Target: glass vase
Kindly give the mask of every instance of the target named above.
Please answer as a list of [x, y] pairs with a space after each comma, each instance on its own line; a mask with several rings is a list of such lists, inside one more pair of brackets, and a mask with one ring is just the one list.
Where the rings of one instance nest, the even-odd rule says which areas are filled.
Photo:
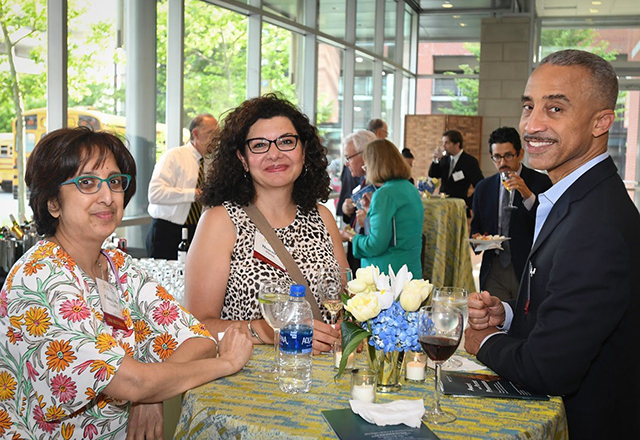
[[370, 348], [369, 358], [370, 368], [376, 372], [377, 376], [377, 392], [384, 393], [390, 393], [399, 391], [401, 387], [401, 374], [404, 352], [396, 351], [386, 353], [382, 350]]

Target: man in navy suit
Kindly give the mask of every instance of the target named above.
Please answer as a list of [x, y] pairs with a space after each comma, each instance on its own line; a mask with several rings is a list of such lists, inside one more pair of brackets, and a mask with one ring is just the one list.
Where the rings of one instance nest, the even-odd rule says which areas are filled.
[[486, 292], [470, 294], [469, 303], [469, 329], [466, 333], [465, 348], [498, 374], [529, 389], [564, 398], [570, 439], [637, 439], [640, 432], [640, 352], [636, 346], [640, 338], [640, 217], [607, 151], [608, 133], [614, 121], [618, 86], [616, 73], [612, 66], [597, 55], [577, 50], [565, 50], [547, 56], [530, 76], [525, 89], [520, 127], [532, 167], [547, 170], [553, 183], [551, 189], [539, 195], [533, 246], [529, 255], [517, 300], [507, 304]]
[[442, 150], [434, 152], [434, 157], [428, 173], [429, 177], [440, 178], [441, 182], [440, 192], [445, 193], [452, 197], [464, 199], [467, 205], [468, 214], [471, 206], [473, 190], [480, 180], [484, 178], [477, 159], [463, 151], [463, 138], [461, 132], [454, 130], [449, 130], [443, 133], [443, 143]]
[[[537, 194], [545, 191], [551, 187], [551, 182], [548, 176], [528, 168], [520, 163], [524, 155], [519, 134], [514, 127], [502, 127], [493, 131], [489, 138], [489, 151], [498, 173], [479, 182], [473, 196], [473, 218], [471, 224], [471, 234], [503, 235], [511, 239], [502, 243], [503, 250], [488, 250], [484, 252], [480, 274], [480, 290], [487, 290], [493, 295], [503, 300], [513, 299], [517, 296], [519, 283], [527, 256], [532, 246], [537, 204]], [[508, 210], [509, 193], [501, 181], [501, 173], [509, 173], [509, 179], [504, 183], [514, 191], [513, 205], [518, 209]]]

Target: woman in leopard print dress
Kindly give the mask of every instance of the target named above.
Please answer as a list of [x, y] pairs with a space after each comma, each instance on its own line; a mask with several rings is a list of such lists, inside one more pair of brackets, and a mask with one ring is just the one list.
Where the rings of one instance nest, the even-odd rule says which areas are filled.
[[255, 257], [254, 252], [257, 227], [241, 208], [253, 201], [273, 228], [298, 265], [325, 316], [324, 322], [314, 322], [314, 351], [328, 351], [339, 334], [329, 323], [328, 314], [320, 304], [317, 288], [320, 267], [348, 267], [336, 222], [328, 209], [317, 202], [327, 200], [329, 192], [326, 151], [309, 119], [290, 103], [273, 95], [247, 100], [225, 118], [219, 138], [213, 141], [213, 158], [200, 199], [208, 207], [200, 219], [187, 259], [185, 288], [187, 307], [215, 335], [233, 325], [249, 333], [249, 323], [260, 338], [253, 338], [254, 343], [273, 342], [273, 331], [262, 317], [257, 299], [260, 282], [276, 278], [292, 283], [288, 273]]

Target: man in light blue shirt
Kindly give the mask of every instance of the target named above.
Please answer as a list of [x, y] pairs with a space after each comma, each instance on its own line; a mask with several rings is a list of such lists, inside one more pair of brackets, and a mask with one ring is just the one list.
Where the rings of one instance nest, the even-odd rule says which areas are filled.
[[640, 353], [632, 347], [640, 337], [640, 215], [629, 197], [612, 160], [607, 153], [608, 133], [615, 119], [614, 111], [618, 92], [616, 73], [610, 64], [597, 55], [577, 50], [567, 50], [548, 55], [530, 77], [524, 92], [520, 128], [532, 168], [547, 170], [553, 186], [539, 197], [533, 246], [526, 263], [517, 299], [506, 303], [486, 292], [470, 294], [469, 303], [469, 329], [466, 333], [465, 348], [498, 374], [531, 390], [564, 397], [570, 439], [613, 438], [636, 438], [640, 430]]

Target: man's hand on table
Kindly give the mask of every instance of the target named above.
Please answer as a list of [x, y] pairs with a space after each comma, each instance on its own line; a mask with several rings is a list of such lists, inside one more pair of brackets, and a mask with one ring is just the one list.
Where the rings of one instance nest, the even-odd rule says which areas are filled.
[[490, 327], [500, 326], [504, 324], [505, 318], [505, 311], [504, 306], [499, 298], [490, 295], [488, 291], [483, 291], [482, 293], [474, 292], [470, 294], [468, 298], [469, 320], [470, 328], [474, 330], [483, 330]]
[[465, 332], [465, 344], [464, 346], [465, 350], [471, 354], [476, 355], [480, 348], [482, 341], [489, 335], [500, 331], [495, 327], [489, 327], [482, 330], [473, 330], [472, 328], [468, 328]]
[[334, 343], [340, 336], [340, 331], [330, 325], [318, 320], [314, 320], [313, 339], [313, 354], [316, 355], [325, 352], [329, 352], [333, 347]]

